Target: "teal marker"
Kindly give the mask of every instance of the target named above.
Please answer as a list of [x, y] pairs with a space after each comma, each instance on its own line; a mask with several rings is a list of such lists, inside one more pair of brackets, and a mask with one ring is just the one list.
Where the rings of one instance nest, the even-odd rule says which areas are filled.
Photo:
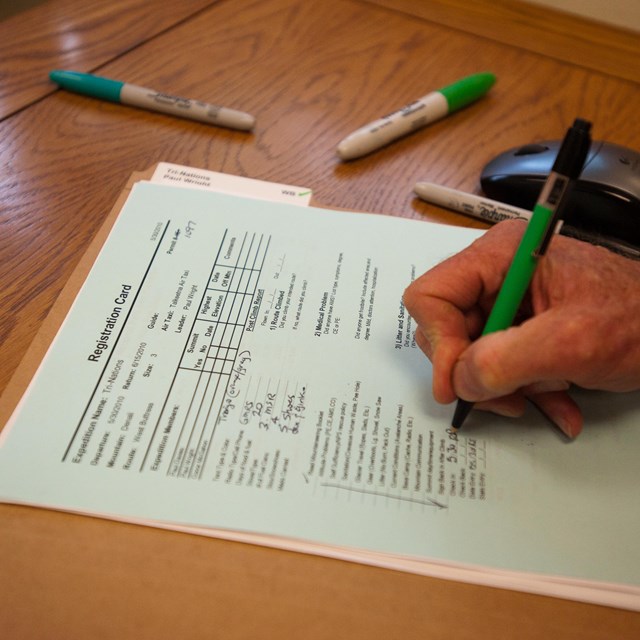
[[484, 72], [469, 76], [451, 85], [432, 92], [394, 112], [359, 129], [342, 140], [337, 147], [337, 153], [342, 160], [351, 160], [375, 151], [401, 137], [419, 129], [462, 108], [484, 96], [495, 83], [496, 78], [493, 73]]
[[255, 118], [249, 114], [231, 109], [194, 100], [173, 96], [135, 85], [90, 74], [71, 71], [53, 70], [49, 75], [50, 79], [64, 89], [100, 99], [129, 105], [174, 116], [190, 119], [200, 122], [242, 130], [251, 130], [255, 123]]
[[[543, 187], [531, 217], [483, 330], [483, 335], [506, 329], [511, 326], [532, 279], [539, 259], [543, 256], [554, 233], [560, 217], [563, 200], [571, 183], [579, 177], [589, 152], [591, 123], [577, 118], [563, 140], [551, 171]], [[472, 402], [458, 400], [452, 423], [452, 427], [454, 431], [460, 428], [473, 406]]]

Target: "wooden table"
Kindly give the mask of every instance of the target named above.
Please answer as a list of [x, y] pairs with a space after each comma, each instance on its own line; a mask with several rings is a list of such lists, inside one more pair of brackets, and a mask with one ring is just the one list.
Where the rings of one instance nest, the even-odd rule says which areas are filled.
[[[424, 179], [475, 192], [481, 168], [494, 154], [532, 140], [560, 138], [576, 115], [594, 121], [594, 137], [640, 149], [640, 51], [639, 36], [515, 2], [480, 1], [360, 0], [230, 0], [175, 3], [55, 0], [0, 23], [0, 224], [1, 306], [0, 325], [0, 391], [4, 390], [51, 306], [130, 175], [161, 160], [312, 188], [321, 204], [456, 224], [483, 225], [416, 200], [411, 189]], [[639, 638], [640, 615], [625, 611], [427, 578], [348, 563], [26, 507], [0, 505], [0, 628], [6, 638], [332, 638]], [[500, 79], [486, 99], [379, 152], [348, 164], [336, 160], [335, 144], [353, 129], [430, 91], [479, 70], [493, 70]], [[258, 117], [254, 133], [243, 133], [179, 120], [56, 90], [46, 79], [48, 69], [70, 67], [244, 110]]]

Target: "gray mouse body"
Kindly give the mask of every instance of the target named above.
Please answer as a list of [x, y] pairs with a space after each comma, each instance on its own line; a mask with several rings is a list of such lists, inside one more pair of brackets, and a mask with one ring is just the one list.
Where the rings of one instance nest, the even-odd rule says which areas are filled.
[[[640, 153], [609, 142], [594, 141], [579, 180], [575, 184], [562, 215], [565, 223], [589, 234], [611, 237], [640, 248]], [[551, 169], [561, 141], [546, 141], [513, 148], [501, 154], [489, 162], [484, 168], [481, 175], [481, 185], [484, 192], [490, 198], [531, 210]]]

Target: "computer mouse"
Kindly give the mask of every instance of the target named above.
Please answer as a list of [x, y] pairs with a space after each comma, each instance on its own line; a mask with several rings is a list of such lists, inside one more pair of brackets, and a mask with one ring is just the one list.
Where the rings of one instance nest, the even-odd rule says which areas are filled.
[[[600, 235], [622, 241], [640, 248], [640, 153], [609, 142], [593, 141], [583, 170], [579, 179], [568, 196], [562, 216], [566, 224], [594, 236]], [[531, 210], [535, 206], [538, 196], [555, 160], [561, 141], [557, 140], [528, 144], [508, 150], [491, 160], [481, 172], [481, 188], [489, 198]]]

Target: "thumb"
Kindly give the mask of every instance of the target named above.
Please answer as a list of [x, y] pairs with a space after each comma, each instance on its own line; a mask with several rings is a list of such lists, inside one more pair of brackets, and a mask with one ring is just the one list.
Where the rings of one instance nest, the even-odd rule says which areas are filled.
[[458, 397], [475, 402], [505, 396], [527, 385], [548, 383], [552, 386], [563, 380], [573, 380], [580, 367], [580, 359], [575, 355], [580, 351], [575, 322], [568, 322], [566, 313], [560, 316], [551, 310], [532, 318], [520, 325], [483, 336], [471, 344], [460, 356], [453, 369], [453, 387]]

